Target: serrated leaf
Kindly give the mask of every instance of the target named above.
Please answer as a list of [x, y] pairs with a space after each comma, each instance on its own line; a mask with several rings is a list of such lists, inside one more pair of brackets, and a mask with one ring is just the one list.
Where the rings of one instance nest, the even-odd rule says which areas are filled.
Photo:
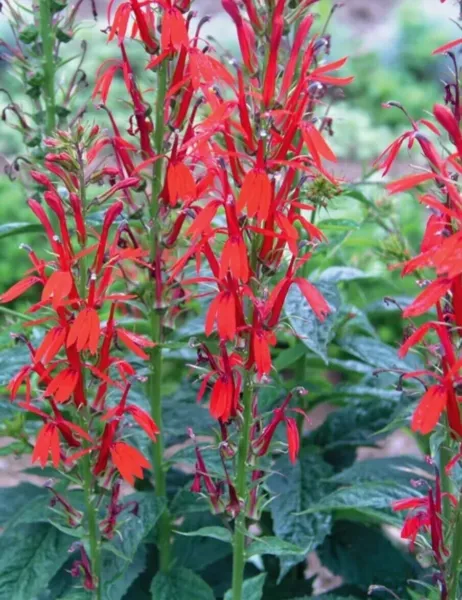
[[214, 600], [214, 595], [212, 590], [204, 580], [192, 571], [182, 567], [174, 569], [168, 573], [158, 572], [152, 581], [151, 590], [153, 600], [191, 600], [192, 596], [196, 600]]
[[[267, 484], [273, 499], [269, 506], [273, 520], [274, 533], [282, 539], [301, 547], [305, 547], [309, 545], [314, 549], [322, 542], [331, 529], [331, 516], [323, 513], [298, 516], [303, 509], [314, 502], [320, 501], [333, 487], [325, 481], [332, 472], [332, 468], [322, 459], [316, 448], [303, 447], [298, 460], [296, 464], [292, 465], [286, 456], [281, 457], [274, 466], [274, 473], [269, 479]], [[281, 564], [280, 580], [291, 568], [304, 558], [299, 556], [285, 557]]]
[[394, 348], [374, 338], [356, 335], [354, 336], [346, 336], [339, 341], [340, 347], [345, 351], [368, 364], [374, 367], [384, 369], [398, 368], [409, 371], [416, 365], [413, 365], [411, 355], [406, 360], [398, 358], [397, 348]]
[[68, 550], [73, 540], [48, 524], [40, 523], [16, 528], [0, 536], [0, 600], [31, 600], [31, 590], [38, 594], [45, 590], [49, 581], [66, 561], [68, 557]]
[[[264, 573], [252, 578], [246, 579], [243, 584], [242, 591], [242, 597], [246, 600], [263, 600], [263, 589], [265, 582], [266, 577], [266, 573]], [[224, 600], [232, 600], [232, 590], [228, 590], [224, 596]]]
[[321, 502], [312, 505], [308, 508], [300, 513], [301, 515], [320, 512], [331, 512], [344, 509], [361, 510], [362, 508], [378, 510], [389, 509], [394, 501], [410, 496], [421, 497], [422, 491], [401, 482], [379, 481], [369, 482], [349, 485], [341, 488], [324, 497]]
[[[201, 572], [210, 565], [219, 560], [230, 556], [232, 550], [231, 545], [210, 537], [185, 537], [181, 535], [177, 535], [174, 540], [173, 547], [173, 553], [176, 563], [181, 566], [192, 570], [195, 572]], [[179, 529], [183, 532], [194, 532], [201, 529], [219, 527], [220, 520], [208, 512], [187, 513]]]
[[[143, 567], [145, 556], [144, 552], [140, 549], [140, 545], [156, 524], [166, 505], [165, 500], [157, 497], [152, 493], [139, 492], [126, 497], [124, 502], [138, 502], [138, 515], [127, 513], [125, 522], [119, 528], [120, 533], [111, 544], [111, 551], [106, 547], [102, 554], [102, 569], [103, 579], [102, 586], [105, 593], [104, 600], [120, 600], [141, 571]], [[123, 520], [123, 514], [119, 518]]]
[[197, 403], [197, 392], [190, 381], [183, 383], [173, 396], [167, 399], [164, 404], [164, 428], [163, 432], [168, 445], [176, 444], [187, 439], [188, 435], [186, 425], [194, 430], [196, 434], [203, 432], [209, 432], [214, 427], [215, 423], [211, 418], [208, 408], [202, 403]]
[[423, 459], [413, 456], [398, 456], [394, 457], [387, 457], [358, 461], [352, 466], [330, 477], [329, 481], [336, 484], [345, 485], [378, 481], [398, 481], [404, 484], [410, 484], [411, 479], [420, 478], [433, 478], [433, 470]]
[[7, 522], [30, 503], [35, 501], [38, 498], [42, 499], [45, 504], [49, 496], [49, 492], [45, 488], [27, 483], [21, 483], [20, 485], [6, 488], [1, 488], [0, 497], [0, 526], [4, 527]]
[[125, 594], [132, 584], [144, 570], [146, 566], [147, 556], [146, 548], [140, 545], [134, 556], [123, 570], [118, 577], [109, 582], [105, 572], [103, 571], [102, 583], [103, 595], [103, 600], [122, 600]]
[[380, 528], [366, 526], [359, 523], [352, 523], [344, 521], [337, 521], [332, 533], [318, 550], [321, 562], [334, 573], [341, 576], [345, 583], [357, 586], [363, 590], [365, 598], [369, 587], [373, 584], [380, 584], [391, 588], [400, 596], [405, 589], [408, 580], [416, 577], [420, 570], [415, 560], [394, 546], [383, 534]]
[[247, 558], [258, 555], [263, 555], [267, 554], [279, 557], [297, 555], [303, 557], [311, 550], [311, 544], [309, 544], [303, 548], [274, 536], [264, 536], [252, 542], [247, 549], [246, 554]]
[[335, 284], [328, 282], [318, 282], [316, 285], [317, 289], [321, 292], [330, 307], [331, 311], [322, 323], [318, 318], [311, 307], [307, 302], [298, 287], [292, 286], [285, 301], [284, 310], [296, 334], [305, 345], [313, 352], [320, 357], [327, 363], [328, 362], [327, 351], [327, 346], [333, 337], [334, 333], [334, 329], [338, 318], [338, 313], [341, 303], [340, 295]]
[[310, 442], [319, 446], [323, 450], [325, 459], [332, 464], [337, 464], [338, 458], [342, 458], [342, 453], [351, 448], [354, 452], [357, 446], [374, 446], [383, 435], [382, 431], [389, 423], [391, 417], [399, 406], [409, 401], [403, 394], [388, 390], [384, 390], [369, 387], [361, 396], [361, 386], [352, 386], [358, 390], [354, 395], [352, 388], [344, 398], [338, 397], [344, 407], [330, 414], [321, 426], [309, 435]]
[[204, 527], [194, 531], [181, 531], [177, 530], [176, 533], [183, 536], [190, 537], [205, 537], [215, 539], [223, 542], [230, 543], [232, 542], [232, 535], [231, 531], [223, 527], [215, 526], [210, 526]]

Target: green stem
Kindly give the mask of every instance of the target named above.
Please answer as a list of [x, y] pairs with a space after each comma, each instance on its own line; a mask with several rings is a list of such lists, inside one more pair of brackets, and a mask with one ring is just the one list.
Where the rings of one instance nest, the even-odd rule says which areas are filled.
[[447, 527], [450, 522], [453, 509], [450, 499], [450, 495], [454, 494], [455, 488], [450, 476], [446, 473], [446, 468], [451, 459], [453, 454], [449, 446], [450, 441], [449, 434], [446, 439], [442, 443], [439, 449], [439, 455], [438, 459], [439, 465], [439, 471], [441, 486], [441, 490], [443, 495], [442, 500], [442, 516], [444, 525]]
[[30, 315], [25, 315], [14, 310], [3, 306], [0, 306], [0, 312], [5, 314], [22, 320], [27, 321], [30, 319]]
[[94, 600], [101, 600], [102, 596], [101, 591], [101, 572], [99, 531], [97, 513], [92, 496], [93, 488], [93, 480], [91, 468], [91, 463], [89, 455], [85, 455], [82, 459], [83, 482], [87, 521], [89, 542], [90, 559], [92, 570], [92, 575], [95, 586], [93, 593]]
[[[164, 451], [162, 403], [162, 355], [163, 307], [157, 305], [158, 290], [154, 290], [150, 310], [151, 338], [155, 345], [151, 354], [149, 386], [149, 393], [152, 417], [160, 429], [160, 433], [152, 447], [152, 459], [157, 497], [166, 497], [166, 472], [163, 455]], [[161, 250], [160, 245], [159, 198], [162, 188], [163, 160], [158, 158], [153, 167], [153, 177], [151, 203], [151, 263], [155, 265], [158, 254]], [[164, 153], [163, 145], [165, 130], [164, 111], [167, 83], [167, 61], [164, 61], [159, 68], [157, 80], [157, 91], [155, 121], [154, 150], [159, 158]], [[165, 573], [170, 567], [170, 548], [171, 526], [169, 511], [164, 511], [159, 521], [158, 532], [158, 544], [160, 560], [160, 570]]]
[[239, 500], [243, 502], [243, 506], [236, 520], [233, 543], [233, 564], [232, 587], [232, 600], [241, 600], [242, 596], [242, 589], [244, 578], [245, 556], [246, 516], [247, 494], [248, 489], [247, 482], [247, 464], [250, 445], [250, 432], [252, 421], [252, 406], [253, 388], [250, 373], [247, 373], [243, 396], [243, 425], [240, 434], [238, 453], [236, 484], [236, 490]]
[[56, 123], [55, 84], [55, 62], [53, 50], [54, 50], [54, 33], [50, 0], [39, 0], [40, 15], [40, 32], [43, 50], [43, 65], [44, 87], [46, 114], [46, 134], [51, 135], [55, 129]]
[[[81, 465], [81, 473], [82, 477], [86, 512], [88, 536], [89, 540], [89, 555], [92, 574], [95, 585], [95, 589], [93, 595], [94, 600], [101, 600], [102, 596], [101, 581], [101, 559], [100, 552], [101, 546], [97, 510], [95, 506], [93, 497], [94, 485], [90, 453], [82, 456]], [[82, 213], [85, 215], [87, 206], [86, 187], [84, 172], [84, 163], [81, 149], [77, 144], [76, 149], [79, 166], [79, 179], [80, 197]], [[84, 254], [79, 261], [79, 294], [81, 299], [87, 298], [87, 258]], [[81, 418], [81, 427], [84, 429], [90, 429], [91, 415], [89, 405], [83, 412]], [[82, 374], [84, 389], [86, 388], [85, 381], [85, 372], [82, 368]], [[85, 442], [85, 447], [87, 448], [92, 444], [89, 442]], [[85, 251], [85, 244], [83, 244], [80, 249]]]
[[462, 495], [460, 495], [455, 518], [455, 526], [453, 534], [450, 563], [450, 568], [448, 586], [448, 600], [459, 600], [460, 596], [459, 593], [460, 567], [462, 556]]
[[[295, 377], [296, 385], [301, 385], [302, 387], [305, 383], [306, 357], [306, 354], [305, 354], [299, 358], [295, 366]], [[297, 426], [299, 433], [301, 439], [303, 437], [303, 433], [305, 421], [305, 415], [297, 412], [296, 418]], [[307, 408], [306, 401], [306, 396], [301, 395], [300, 398], [300, 408], [305, 412]]]

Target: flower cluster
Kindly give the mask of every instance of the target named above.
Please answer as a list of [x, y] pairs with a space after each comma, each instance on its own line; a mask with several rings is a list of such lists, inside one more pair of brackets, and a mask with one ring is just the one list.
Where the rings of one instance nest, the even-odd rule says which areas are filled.
[[[431, 182], [434, 187], [419, 196], [419, 200], [429, 211], [419, 253], [402, 264], [402, 275], [413, 274], [422, 290], [410, 305], [404, 309], [403, 316], [413, 320], [398, 354], [403, 357], [411, 350], [423, 350], [427, 360], [425, 368], [403, 374], [402, 379], [416, 379], [426, 388], [414, 411], [411, 423], [412, 430], [424, 435], [439, 431], [440, 439], [438, 451], [441, 474], [437, 478], [435, 490], [430, 490], [427, 497], [417, 500], [405, 500], [394, 503], [395, 510], [416, 509], [406, 519], [401, 535], [414, 543], [418, 532], [430, 531], [432, 551], [442, 592], [441, 598], [455, 598], [459, 592], [456, 539], [459, 535], [459, 499], [452, 493], [455, 489], [450, 478], [452, 470], [461, 458], [457, 448], [462, 436], [462, 423], [460, 411], [460, 329], [462, 325], [462, 263], [460, 259], [460, 246], [462, 221], [461, 198], [458, 179], [461, 172], [462, 150], [460, 84], [458, 76], [459, 68], [453, 49], [461, 43], [460, 39], [434, 50], [435, 55], [446, 54], [454, 65], [455, 79], [445, 84], [445, 104], [436, 104], [433, 109], [434, 122], [424, 119], [417, 121], [410, 118], [411, 128], [386, 149], [376, 164], [387, 174], [405, 141], [410, 149], [417, 142], [425, 163], [418, 171], [386, 185], [390, 194], [406, 191]], [[413, 319], [426, 315], [425, 323], [416, 324]], [[407, 113], [400, 104], [391, 101], [387, 106], [397, 107]], [[452, 533], [454, 546], [449, 550], [447, 545]]]
[[[145, 349], [154, 346], [151, 341], [120, 326], [117, 322], [119, 312], [134, 297], [119, 286], [129, 270], [143, 264], [146, 252], [128, 236], [129, 226], [120, 217], [124, 209], [123, 201], [112, 199], [121, 187], [112, 168], [97, 168], [88, 173], [87, 160], [92, 148], [101, 144], [99, 126], [85, 128], [79, 125], [75, 134], [57, 130], [57, 137], [44, 141], [50, 150], [45, 159], [46, 172], [31, 171], [30, 175], [41, 188], [40, 199], [29, 198], [28, 205], [43, 227], [49, 250], [40, 257], [32, 248], [25, 247], [32, 266], [24, 278], [0, 296], [0, 303], [10, 303], [33, 287], [40, 287], [40, 299], [27, 309], [31, 319], [24, 323], [25, 331], [36, 326], [47, 328], [41, 342], [35, 347], [25, 333], [16, 336], [16, 341], [27, 346], [30, 353], [30, 363], [21, 368], [9, 384], [11, 399], [15, 400], [20, 389], [25, 386], [25, 400], [18, 403], [22, 408], [44, 422], [36, 437], [32, 460], [43, 467], [50, 461], [54, 468], [74, 475], [88, 494], [119, 484], [120, 476], [133, 486], [135, 478], [143, 478], [143, 469], [150, 469], [150, 464], [138, 449], [126, 441], [128, 420], [133, 419], [154, 442], [158, 429], [151, 416], [138, 406], [129, 402], [129, 393], [137, 372], [133, 364], [119, 350], [122, 345], [138, 359], [148, 359]], [[92, 227], [88, 219], [88, 211], [98, 205], [101, 226]], [[60, 500], [75, 527], [81, 524], [70, 505]], [[99, 183], [105, 190], [89, 199], [88, 193], [92, 183]], [[124, 180], [124, 190], [136, 184], [139, 179]]]
[[[306, 391], [296, 387], [272, 412], [259, 410], [258, 392], [274, 375], [272, 351], [285, 327], [283, 307], [291, 288], [296, 286], [318, 320], [324, 320], [331, 309], [317, 287], [307, 279], [310, 257], [326, 238], [315, 222], [318, 203], [316, 190], [327, 185], [334, 196], [339, 185], [327, 165], [337, 160], [324, 135], [331, 130], [331, 119], [327, 117], [331, 86], [346, 86], [353, 78], [337, 75], [347, 59], [329, 61], [330, 37], [315, 32], [314, 0], [268, 2], [223, 0], [221, 4], [235, 26], [242, 61], [221, 58], [212, 41], [201, 37], [207, 18], [195, 22], [190, 0], [129, 0], [107, 6], [107, 39], [121, 54], [104, 62], [97, 71], [92, 98], [109, 128], [74, 126], [71, 133], [59, 129], [46, 141], [45, 172], [30, 172], [40, 191], [28, 204], [43, 226], [51, 252], [44, 259], [28, 248], [32, 266], [26, 277], [0, 297], [2, 303], [13, 301], [34, 286], [41, 286], [41, 299], [28, 310], [39, 315], [25, 325], [46, 327], [45, 335], [37, 348], [23, 335], [17, 340], [28, 345], [32, 361], [15, 376], [9, 387], [14, 400], [24, 384], [27, 398], [20, 406], [44, 421], [34, 445], [33, 460], [76, 474], [87, 499], [85, 516], [54, 490], [54, 501], [63, 506], [70, 524], [87, 523], [90, 551], [83, 544], [72, 572], [83, 574], [86, 588], [99, 587], [100, 537], [112, 539], [122, 509], [120, 478], [132, 485], [150, 466], [144, 455], [127, 438], [131, 419], [154, 441], [152, 462], [156, 495], [167, 496], [162, 413], [163, 349], [169, 347], [168, 335], [194, 299], [206, 304], [204, 332], [197, 344], [198, 400], [206, 400], [219, 429], [218, 449], [224, 473], [219, 481], [209, 471], [199, 443], [190, 429], [196, 468], [191, 491], [206, 492], [214, 511], [234, 518], [235, 599], [241, 597], [247, 517], [258, 518], [261, 505], [259, 492], [278, 430], [285, 426], [287, 443], [275, 445], [296, 462], [304, 413], [297, 401]], [[158, 538], [160, 571], [169, 570], [172, 523], [167, 509], [159, 517]], [[124, 81], [129, 118], [124, 128], [115, 117], [110, 102], [116, 76]], [[150, 415], [131, 399], [134, 383], [147, 378]], [[143, 46], [146, 56], [143, 79], [131, 56], [130, 43]], [[148, 337], [121, 323], [121, 315], [135, 317], [127, 323], [143, 323]], [[102, 519], [98, 497], [101, 489], [111, 496]], [[147, 369], [138, 363], [149, 360]]]

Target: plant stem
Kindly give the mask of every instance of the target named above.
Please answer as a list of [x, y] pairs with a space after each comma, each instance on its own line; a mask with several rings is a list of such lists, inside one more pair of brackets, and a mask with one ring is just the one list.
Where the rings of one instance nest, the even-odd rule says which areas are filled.
[[448, 600], [458, 600], [460, 597], [458, 593], [459, 591], [460, 569], [460, 565], [462, 557], [462, 493], [459, 497], [458, 505], [456, 511], [455, 524], [452, 543], [450, 563], [450, 572], [448, 584]]
[[[101, 584], [100, 539], [100, 535], [96, 508], [92, 497], [94, 488], [90, 454], [85, 454], [81, 460], [81, 465], [84, 495], [88, 530], [90, 558], [92, 576], [96, 587], [93, 594], [94, 600], [101, 600], [102, 595]], [[85, 216], [87, 206], [86, 189], [86, 185], [84, 173], [84, 163], [81, 149], [78, 144], [76, 148], [79, 166], [79, 177], [80, 199], [82, 212]], [[85, 254], [79, 259], [79, 294], [81, 299], [85, 299], [87, 295], [87, 258]], [[91, 420], [91, 412], [88, 405], [82, 415], [82, 420], [81, 427], [84, 429], [89, 429]], [[84, 388], [86, 388], [85, 383], [85, 371], [82, 369], [81, 375], [84, 381]], [[85, 441], [85, 447], [89, 447], [91, 443]], [[81, 250], [85, 250], [86, 245], [82, 243]]]
[[43, 50], [43, 65], [44, 87], [46, 114], [46, 134], [51, 135], [55, 129], [56, 123], [55, 84], [55, 62], [53, 53], [54, 45], [54, 35], [53, 24], [50, 0], [39, 0], [40, 32]]
[[89, 541], [90, 559], [92, 570], [92, 575], [95, 586], [93, 594], [94, 600], [101, 600], [101, 575], [100, 552], [99, 530], [96, 509], [94, 505], [92, 496], [93, 486], [90, 457], [87, 455], [82, 458], [82, 465], [84, 485], [84, 492], [88, 530]]
[[[149, 386], [149, 393], [152, 417], [161, 431], [152, 447], [152, 459], [157, 497], [166, 497], [166, 472], [163, 459], [164, 448], [162, 408], [162, 356], [163, 306], [158, 306], [158, 302], [161, 297], [161, 290], [154, 289], [150, 310], [151, 338], [155, 345], [151, 354]], [[159, 198], [162, 188], [163, 160], [159, 158], [154, 164], [151, 203], [151, 263], [158, 268], [161, 262], [158, 258], [158, 253], [162, 251], [160, 243]], [[157, 95], [156, 102], [154, 148], [157, 156], [162, 156], [165, 129], [164, 110], [167, 82], [167, 60], [159, 66], [157, 81]], [[168, 571], [170, 566], [170, 548], [171, 526], [169, 513], [165, 510], [159, 519], [158, 534], [158, 544], [160, 559], [160, 570], [164, 572]], [[156, 273], [155, 282], [159, 283], [161, 275]]]
[[0, 312], [13, 317], [17, 318], [21, 320], [27, 321], [30, 319], [29, 315], [25, 315], [14, 310], [3, 306], [0, 306]]
[[449, 433], [440, 446], [438, 459], [439, 465], [439, 472], [441, 484], [441, 489], [443, 494], [442, 501], [442, 514], [443, 522], [447, 528], [451, 520], [452, 506], [449, 495], [454, 493], [455, 490], [454, 485], [450, 477], [446, 472], [446, 468], [453, 455], [449, 445], [450, 443]]
[[244, 407], [243, 416], [243, 425], [240, 434], [238, 453], [237, 473], [236, 480], [236, 491], [239, 499], [243, 502], [243, 506], [236, 520], [234, 534], [233, 547], [232, 600], [241, 600], [242, 596], [242, 589], [244, 577], [245, 557], [246, 512], [247, 498], [247, 463], [249, 451], [250, 439], [250, 432], [252, 421], [252, 406], [253, 388], [251, 378], [251, 373], [247, 373], [246, 378], [243, 396], [243, 403]]

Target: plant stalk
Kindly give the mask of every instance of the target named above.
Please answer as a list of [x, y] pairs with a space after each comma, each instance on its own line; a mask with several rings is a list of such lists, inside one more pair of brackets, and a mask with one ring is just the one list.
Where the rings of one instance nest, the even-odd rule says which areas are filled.
[[[93, 479], [90, 454], [85, 454], [81, 460], [81, 465], [85, 505], [88, 529], [89, 547], [89, 555], [91, 566], [92, 575], [95, 585], [93, 596], [94, 600], [101, 600], [102, 596], [101, 582], [100, 539], [100, 535], [96, 508], [92, 497], [93, 493]], [[79, 177], [80, 197], [82, 212], [85, 216], [87, 207], [86, 190], [86, 184], [84, 174], [84, 166], [81, 148], [77, 145], [77, 153], [80, 170]], [[87, 258], [84, 254], [79, 261], [79, 294], [81, 299], [87, 298], [87, 286], [88, 272]], [[82, 416], [82, 421], [87, 421], [81, 423], [82, 428], [85, 429], [85, 425], [89, 426], [91, 419], [91, 414], [88, 405]], [[85, 250], [85, 244], [82, 244], [81, 250]], [[85, 380], [85, 373], [82, 369], [82, 376]], [[85, 446], [87, 447], [91, 444], [85, 441]]]
[[250, 433], [252, 421], [252, 408], [253, 388], [251, 378], [251, 374], [247, 372], [243, 396], [243, 424], [240, 436], [238, 452], [238, 457], [236, 481], [236, 490], [239, 500], [244, 503], [236, 520], [233, 541], [233, 564], [232, 587], [232, 600], [241, 600], [244, 577], [245, 556], [246, 521], [247, 493], [248, 489], [247, 482], [247, 464], [250, 445]]
[[[154, 289], [151, 300], [150, 312], [151, 338], [155, 345], [152, 351], [150, 365], [151, 371], [148, 385], [151, 409], [151, 415], [159, 428], [160, 432], [156, 441], [152, 446], [152, 460], [156, 491], [157, 496], [165, 498], [167, 494], [166, 483], [166, 471], [163, 457], [164, 449], [162, 403], [162, 337], [164, 308], [158, 305], [158, 301], [161, 297], [161, 290]], [[159, 158], [154, 164], [151, 203], [151, 261], [153, 265], [159, 266], [158, 253], [162, 251], [160, 243], [159, 198], [162, 188], [163, 160]], [[159, 66], [157, 81], [157, 93], [155, 115], [155, 124], [154, 147], [155, 153], [159, 157], [163, 154], [163, 145], [165, 130], [164, 111], [167, 83], [167, 60]], [[170, 567], [170, 546], [171, 528], [170, 515], [166, 509], [160, 517], [158, 528], [158, 544], [161, 572], [167, 572]], [[159, 282], [160, 275], [156, 274], [155, 281]]]
[[46, 113], [46, 134], [51, 135], [55, 129], [56, 123], [55, 83], [55, 63], [53, 49], [54, 51], [54, 34], [51, 7], [51, 0], [39, 0], [40, 33], [43, 51], [43, 63], [44, 89]]
[[82, 458], [82, 465], [84, 484], [84, 492], [88, 530], [89, 541], [90, 559], [92, 570], [92, 575], [95, 586], [93, 593], [94, 600], [101, 600], [102, 596], [101, 579], [100, 544], [97, 514], [92, 497], [93, 482], [92, 477], [90, 457], [87, 455]]
[[460, 494], [455, 519], [455, 524], [452, 543], [450, 563], [450, 571], [448, 585], [448, 600], [459, 600], [460, 597], [459, 592], [460, 568], [462, 557], [462, 494]]

